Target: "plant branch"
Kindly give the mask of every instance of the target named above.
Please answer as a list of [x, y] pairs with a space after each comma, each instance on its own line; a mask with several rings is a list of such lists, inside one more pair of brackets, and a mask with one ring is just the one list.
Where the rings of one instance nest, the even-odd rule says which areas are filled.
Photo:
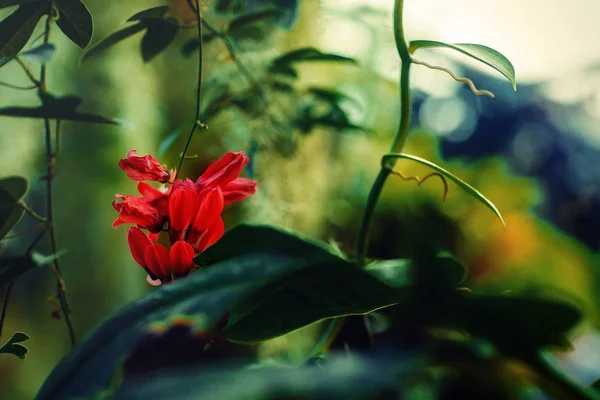
[[13, 285], [14, 281], [10, 281], [7, 285], [5, 291], [5, 293], [2, 307], [2, 311], [0, 315], [0, 337], [2, 334], [2, 330], [6, 315], [9, 299], [10, 295]]
[[6, 87], [11, 89], [27, 91], [25, 90], [31, 90], [35, 89], [39, 87], [40, 86], [36, 84], [29, 86], [21, 86], [15, 85], [5, 82], [0, 82], [0, 86]]
[[[411, 104], [410, 93], [410, 73], [411, 59], [406, 42], [403, 29], [403, 0], [395, 0], [394, 15], [394, 33], [397, 50], [401, 60], [400, 79], [400, 119], [397, 133], [391, 147], [391, 152], [400, 152], [404, 145], [408, 134], [410, 123]], [[361, 266], [365, 265], [366, 259], [367, 245], [375, 207], [385, 183], [395, 164], [395, 160], [392, 160], [389, 164], [382, 167], [373, 184], [369, 193], [364, 211], [363, 216], [359, 230], [356, 253], [358, 262]]]
[[[54, 221], [52, 188], [53, 184], [55, 160], [55, 153], [52, 148], [52, 133], [49, 119], [44, 119], [47, 172], [45, 179], [46, 181], [47, 221], [49, 226], [48, 230], [50, 237], [52, 255], [57, 253], [57, 245], [56, 234], [53, 222]], [[61, 276], [61, 270], [58, 260], [54, 260], [51, 267], [57, 278], [57, 285], [56, 292], [69, 334], [72, 347], [76, 344], [76, 337], [74, 327], [70, 318], [70, 310], [66, 295], [64, 282]], [[50, 0], [49, 9], [46, 21], [43, 39], [45, 44], [49, 43], [49, 38], [52, 20], [54, 2]], [[46, 65], [42, 64], [40, 72], [40, 90], [46, 90]]]
[[[202, 26], [200, 12], [199, 0], [195, 0], [195, 10], [197, 25], [197, 32], [199, 44], [198, 69], [196, 99], [196, 111], [195, 118], [182, 153], [180, 159], [177, 170], [180, 171], [188, 149], [195, 131], [198, 125], [201, 124], [200, 118], [201, 106], [201, 93], [202, 77], [203, 55]], [[188, 0], [188, 3], [193, 10], [194, 8], [191, 3], [191, 0]]]
[[44, 223], [48, 222], [48, 220], [38, 214], [25, 203], [21, 200], [20, 200], [18, 201], [17, 201], [16, 205], [21, 208], [26, 212], [32, 217], [38, 221]]
[[20, 58], [21, 57], [16, 56], [14, 59], [16, 60], [19, 65], [20, 65], [27, 76], [36, 87], [39, 87], [41, 82], [36, 79], [33, 75], [29, 68], [27, 66]]

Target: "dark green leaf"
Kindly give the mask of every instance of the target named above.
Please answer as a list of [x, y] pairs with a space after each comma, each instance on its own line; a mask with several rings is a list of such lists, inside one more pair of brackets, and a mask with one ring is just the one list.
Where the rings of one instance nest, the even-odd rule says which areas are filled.
[[215, 6], [215, 10], [220, 13], [238, 13], [242, 11], [244, 7], [244, 0], [217, 0]]
[[42, 0], [0, 0], [0, 9], [23, 4], [35, 2], [39, 2]]
[[0, 259], [0, 282], [9, 282], [14, 280], [20, 276], [26, 273], [37, 266], [30, 255], [23, 255], [25, 256], [20, 256]]
[[137, 33], [142, 31], [146, 29], [146, 25], [143, 23], [138, 23], [125, 28], [124, 28], [111, 34], [102, 40], [97, 44], [84, 53], [81, 58], [82, 62], [88, 58], [92, 55], [104, 50]]
[[22, 59], [26, 59], [33, 60], [37, 62], [45, 64], [52, 60], [56, 53], [56, 47], [52, 44], [46, 43], [27, 51], [20, 53], [19, 55]]
[[514, 90], [516, 91], [516, 80], [514, 67], [510, 61], [499, 52], [486, 46], [477, 44], [449, 44], [436, 41], [420, 40], [410, 42], [409, 51], [412, 55], [418, 48], [432, 48], [439, 47], [448, 48], [459, 52], [477, 60], [491, 67], [506, 77], [510, 82]]
[[141, 46], [142, 57], [144, 62], [149, 62], [156, 56], [166, 49], [166, 48], [174, 39], [179, 30], [179, 26], [166, 20], [149, 20], [145, 22], [147, 30], [142, 39]]
[[[189, 58], [195, 52], [199, 49], [199, 42], [197, 38], [192, 38], [187, 40], [181, 48], [180, 51], [183, 57]], [[202, 36], [203, 45], [206, 45], [219, 37], [215, 34], [209, 33]]]
[[75, 110], [83, 100], [79, 97], [72, 95], [61, 97], [54, 96], [40, 90], [39, 94], [43, 104], [39, 107], [8, 107], [0, 109], [0, 116], [3, 115], [13, 117], [39, 118], [44, 119], [56, 119], [93, 123], [110, 124], [117, 125], [120, 123], [115, 120], [93, 114], [81, 113]]
[[11, 59], [3, 57], [13, 57], [17, 55], [29, 40], [40, 18], [49, 11], [49, 6], [45, 3], [28, 3], [20, 5], [18, 9], [0, 22], [0, 59], [4, 60], [0, 67], [5, 64]]
[[[238, 38], [243, 38], [248, 36], [248, 30], [253, 27], [256, 27], [259, 23], [266, 22], [270, 22], [272, 27], [273, 21], [281, 16], [283, 10], [273, 7], [268, 7], [263, 9], [242, 14], [231, 20], [228, 26], [227, 33], [230, 36]], [[260, 30], [258, 37], [262, 31]]]
[[228, 106], [232, 104], [233, 96], [228, 85], [215, 85], [214, 89], [207, 92], [202, 98], [201, 114], [203, 119], [207, 121], [214, 117]]
[[[225, 258], [225, 261], [201, 269], [189, 276], [161, 286], [143, 298], [130, 304], [103, 323], [83, 340], [72, 352], [68, 354], [50, 375], [39, 392], [37, 399], [64, 399], [78, 396], [88, 397], [107, 387], [117, 372], [121, 362], [128, 356], [139, 341], [157, 322], [168, 323], [183, 317], [194, 321], [194, 329], [208, 329], [221, 319], [224, 313], [239, 303], [249, 304], [247, 300], [252, 293], [275, 281], [304, 268], [311, 268], [328, 260], [341, 260], [326, 249], [288, 234], [273, 232], [263, 232], [266, 237], [262, 239], [245, 235], [251, 227], [245, 227], [239, 232], [232, 230], [223, 240], [230, 242], [241, 234], [249, 243], [235, 241], [235, 247], [228, 250], [217, 244], [208, 250], [203, 265], [207, 264], [206, 260], [218, 261]], [[267, 228], [256, 228], [249, 233], [255, 234]], [[282, 238], [277, 244], [268, 241]]]
[[232, 310], [229, 324], [224, 333], [229, 341], [244, 343], [255, 343], [281, 336], [318, 321], [330, 318], [351, 315], [362, 315], [395, 304], [399, 298], [397, 291], [379, 281], [360, 268], [342, 259], [335, 261], [327, 261], [299, 271], [275, 282], [254, 294]]
[[336, 104], [344, 100], [356, 101], [351, 97], [341, 92], [327, 88], [313, 87], [308, 87], [308, 92], [312, 94], [318, 98], [324, 101], [332, 104]]
[[80, 0], [55, 0], [54, 4], [59, 9], [59, 18], [56, 23], [60, 29], [69, 39], [83, 50], [89, 45], [93, 34], [93, 19], [91, 14], [85, 4]]
[[17, 224], [24, 214], [24, 211], [21, 207], [17, 206], [17, 202], [25, 195], [28, 189], [28, 183], [23, 177], [14, 176], [0, 179], [0, 240]]
[[366, 271], [374, 276], [381, 281], [392, 287], [406, 287], [411, 281], [410, 271], [411, 265], [411, 261], [407, 259], [399, 259], [395, 260], [384, 260], [369, 264], [365, 268]]
[[28, 349], [24, 346], [19, 343], [27, 340], [31, 338], [26, 334], [21, 332], [15, 332], [9, 339], [5, 344], [0, 347], [0, 353], [4, 353], [13, 354], [22, 359], [24, 359]]
[[568, 343], [566, 335], [581, 319], [581, 313], [570, 304], [553, 300], [549, 300], [534, 298], [503, 296], [491, 296], [473, 295], [464, 298], [459, 305], [461, 316], [459, 320], [462, 327], [473, 335], [483, 337], [505, 350], [511, 352], [527, 351], [534, 350], [547, 346], [557, 346], [564, 347]]
[[312, 47], [308, 47], [306, 48], [302, 48], [291, 51], [277, 58], [273, 62], [273, 64], [289, 64], [293, 62], [308, 61], [321, 61], [344, 62], [355, 64], [357, 63], [355, 59], [331, 53], [324, 53]]
[[473, 187], [455, 175], [443, 168], [432, 162], [416, 156], [402, 153], [388, 153], [382, 157], [382, 164], [386, 164], [388, 160], [400, 158], [412, 160], [427, 166], [454, 182], [469, 194], [473, 196], [491, 210], [498, 218], [505, 227], [504, 220], [496, 206], [481, 193]]
[[288, 64], [281, 63], [279, 64], [272, 64], [269, 68], [269, 72], [288, 76], [294, 78], [298, 78], [298, 74], [296, 70]]
[[168, 6], [159, 6], [148, 9], [144, 10], [135, 14], [126, 21], [127, 22], [137, 21], [150, 20], [159, 19], [157, 20], [162, 20], [166, 14], [169, 8]]

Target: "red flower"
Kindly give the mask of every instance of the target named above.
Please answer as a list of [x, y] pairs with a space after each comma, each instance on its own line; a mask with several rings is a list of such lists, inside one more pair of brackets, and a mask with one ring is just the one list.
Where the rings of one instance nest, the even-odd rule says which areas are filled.
[[149, 238], [137, 227], [132, 227], [127, 230], [128, 243], [134, 260], [147, 271], [152, 280], [159, 280], [163, 283], [168, 282], [178, 277], [184, 276], [197, 267], [193, 261], [195, 254], [194, 249], [187, 243], [183, 241], [177, 241], [168, 250], [160, 244], [151, 242]]
[[257, 182], [251, 179], [238, 177], [224, 186], [222, 188], [225, 204], [239, 201], [246, 197], [254, 194], [256, 190]]
[[243, 168], [250, 160], [245, 154], [244, 152], [229, 152], [222, 157], [221, 159], [210, 165], [202, 175], [198, 179], [196, 183], [201, 189], [219, 186], [223, 187], [238, 177]]
[[173, 178], [169, 170], [161, 166], [159, 162], [150, 155], [142, 156], [138, 156], [136, 150], [131, 150], [125, 159], [121, 159], [118, 164], [121, 169], [127, 174], [129, 178], [135, 181], [157, 181], [163, 183], [167, 183]]
[[224, 234], [224, 225], [220, 215], [223, 209], [224, 204], [223, 193], [219, 187], [213, 188], [208, 188], [197, 194], [195, 186], [183, 185], [173, 190], [169, 200], [170, 229], [169, 233], [172, 242], [179, 240], [184, 240], [190, 244], [197, 252], [201, 252], [218, 240]]
[[141, 228], [150, 230], [152, 232], [157, 232], [161, 230], [164, 220], [159, 214], [156, 208], [152, 206], [146, 201], [144, 197], [130, 196], [125, 196], [118, 194], [116, 196], [119, 200], [114, 200], [112, 204], [115, 209], [119, 212], [119, 215], [112, 225], [114, 229], [122, 224], [129, 223], [137, 224]]

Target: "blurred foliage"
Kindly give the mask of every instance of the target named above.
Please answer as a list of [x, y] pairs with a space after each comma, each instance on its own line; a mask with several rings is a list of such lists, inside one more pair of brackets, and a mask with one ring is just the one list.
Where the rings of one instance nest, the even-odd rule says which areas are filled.
[[[59, 365], [44, 388], [55, 396], [113, 386], [115, 398], [162, 398], [173, 395], [218, 398], [291, 398], [284, 396], [394, 398], [399, 395], [432, 398], [516, 398], [535, 387], [562, 398], [594, 395], [573, 386], [539, 355], [540, 348], [568, 348], [574, 326], [582, 333], [599, 327], [597, 255], [574, 238], [564, 234], [532, 211], [544, 200], [538, 181], [515, 175], [500, 156], [471, 161], [442, 159], [437, 140], [423, 127], [412, 132], [403, 151], [438, 164], [475, 187], [501, 211], [506, 227], [482, 204], [450, 180], [448, 197], [443, 202], [444, 185], [434, 178], [417, 185], [391, 174], [376, 210], [368, 257], [375, 262], [362, 271], [351, 262], [366, 197], [397, 125], [398, 87], [370, 68], [377, 54], [350, 56], [323, 50], [322, 2], [276, 1], [203, 1], [203, 76], [201, 115], [206, 128], [197, 130], [181, 175], [196, 176], [225, 151], [244, 149], [252, 159], [245, 173], [259, 182], [259, 193], [243, 205], [226, 209], [226, 226], [244, 222], [270, 224], [300, 233], [241, 226], [199, 258], [205, 269], [186, 280], [151, 291], [144, 282], [144, 271], [131, 259], [122, 230], [111, 230], [113, 195], [134, 189], [115, 164], [133, 147], [141, 153], [162, 153], [169, 166], [176, 166], [193, 118], [199, 42], [194, 24], [196, 16], [186, 0], [121, 2], [56, 0], [57, 29], [51, 31], [51, 44], [39, 45], [46, 2], [0, 2], [0, 81], [22, 86], [33, 84], [18, 63], [23, 62], [33, 71], [47, 64], [47, 86], [30, 93], [0, 86], [0, 168], [0, 237], [0, 276], [7, 292], [13, 292], [2, 332], [16, 332], [0, 350], [23, 357], [28, 349], [18, 343], [30, 338], [27, 361], [0, 356], [0, 398], [31, 399], [69, 348], [55, 292], [54, 271], [46, 267], [60, 255], [75, 328], [81, 338], [119, 308]], [[53, 254], [46, 240], [24, 254], [41, 222], [25, 214], [22, 204], [45, 211], [46, 161], [41, 132], [43, 119], [61, 120], [61, 145], [55, 176], [55, 224], [59, 247], [69, 252]], [[227, 330], [233, 342], [205, 352], [225, 311], [232, 311]], [[400, 160], [394, 168], [407, 177], [424, 177], [432, 170], [411, 160]], [[487, 47], [485, 59], [515, 85], [514, 71]], [[322, 346], [318, 339], [331, 328], [338, 329], [338, 339]], [[163, 348], [164, 363], [145, 368], [157, 348]], [[318, 321], [348, 315], [344, 327]], [[148, 379], [145, 374], [163, 366], [176, 368]], [[5, 42], [9, 26], [17, 29], [19, 41]], [[327, 356], [314, 351], [330, 346], [341, 353]], [[308, 237], [330, 241], [331, 247], [316, 243]], [[444, 43], [420, 41], [422, 47]], [[364, 351], [377, 342], [375, 354]]]

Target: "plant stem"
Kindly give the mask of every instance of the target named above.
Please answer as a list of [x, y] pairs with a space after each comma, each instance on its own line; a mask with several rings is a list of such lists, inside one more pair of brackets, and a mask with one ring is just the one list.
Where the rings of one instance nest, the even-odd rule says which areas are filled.
[[10, 295], [14, 281], [10, 281], [7, 285], [5, 291], [4, 302], [3, 300], [2, 311], [0, 317], [0, 337], [2, 333], [2, 329], [6, 314]]
[[[410, 124], [411, 103], [410, 94], [410, 72], [411, 60], [404, 34], [403, 27], [403, 0], [395, 0], [394, 15], [394, 33], [397, 50], [401, 60], [400, 79], [400, 119], [397, 133], [391, 147], [391, 152], [401, 152], [407, 138]], [[395, 164], [395, 159], [388, 164], [382, 167], [373, 184], [370, 190], [359, 230], [356, 253], [357, 261], [361, 266], [365, 264], [366, 260], [367, 246], [373, 216], [376, 205], [387, 178]]]
[[33, 218], [39, 221], [44, 223], [48, 221], [47, 219], [43, 217], [38, 214], [25, 203], [21, 200], [20, 200], [15, 204], [24, 210], [26, 212]]
[[[53, 222], [54, 221], [52, 188], [53, 186], [54, 170], [56, 153], [52, 149], [52, 133], [49, 119], [44, 119], [46, 155], [47, 163], [46, 186], [47, 214], [48, 230], [50, 237], [52, 255], [57, 253], [57, 247], [56, 234]], [[56, 292], [69, 334], [71, 345], [75, 347], [76, 341], [75, 331], [70, 316], [70, 311], [66, 295], [64, 283], [61, 276], [61, 271], [58, 260], [53, 260], [52, 271], [56, 274], [57, 282], [57, 287]], [[46, 45], [49, 41], [50, 29], [51, 27], [54, 2], [50, 1], [49, 6], [49, 10], [46, 21], [43, 39]], [[40, 90], [46, 90], [46, 65], [42, 64], [40, 72]]]
[[[200, 122], [201, 102], [202, 69], [203, 63], [203, 52], [202, 29], [199, 0], [195, 0], [195, 10], [197, 25], [197, 33], [199, 45], [198, 69], [196, 99], [196, 112], [194, 121], [192, 126], [178, 165], [177, 171], [180, 171], [188, 149], [197, 126]], [[193, 9], [191, 2], [189, 0], [189, 6]]]

